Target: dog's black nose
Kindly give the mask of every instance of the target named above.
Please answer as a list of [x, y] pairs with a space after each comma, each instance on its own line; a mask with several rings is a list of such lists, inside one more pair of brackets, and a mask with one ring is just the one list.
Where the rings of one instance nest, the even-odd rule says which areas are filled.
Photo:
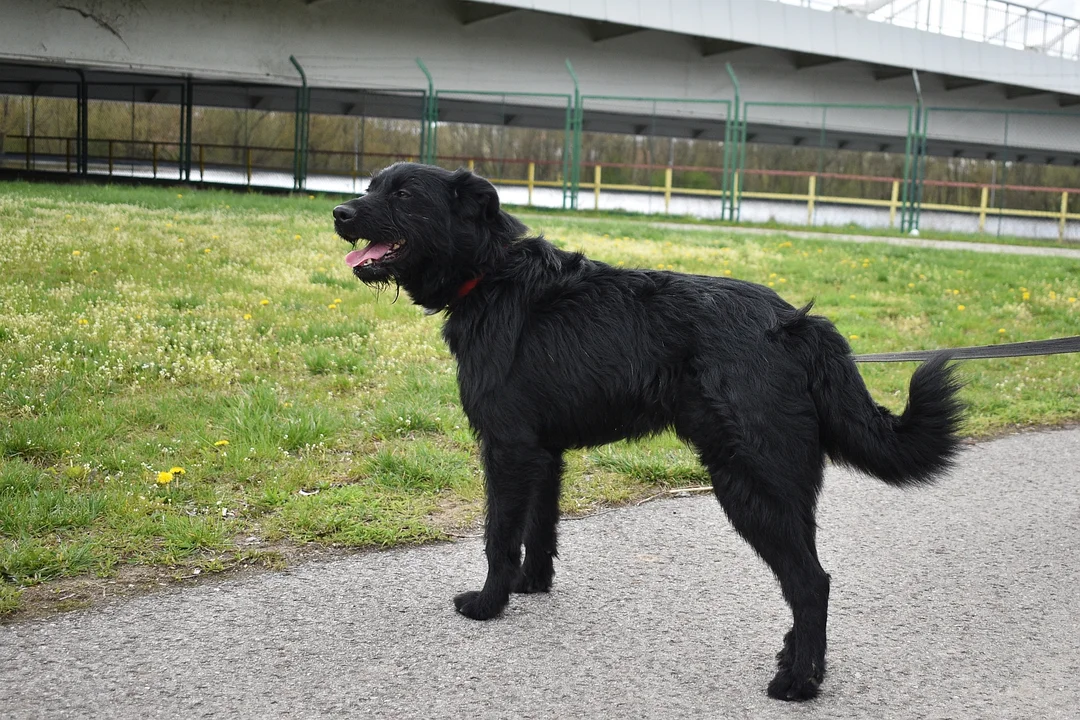
[[343, 204], [336, 207], [333, 211], [333, 215], [336, 220], [340, 222], [346, 222], [354, 218], [356, 213], [355, 209]]

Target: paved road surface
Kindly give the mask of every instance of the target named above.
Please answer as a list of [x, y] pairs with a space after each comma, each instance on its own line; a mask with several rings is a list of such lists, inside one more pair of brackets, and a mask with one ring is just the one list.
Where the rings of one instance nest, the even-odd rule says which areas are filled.
[[935, 488], [902, 492], [840, 470], [830, 471], [820, 513], [822, 562], [833, 575], [828, 674], [821, 698], [802, 708], [772, 701], [763, 692], [772, 670], [772, 657], [790, 621], [773, 579], [726, 523], [710, 497], [659, 501], [564, 524], [563, 556], [552, 595], [515, 598], [504, 617], [482, 625], [454, 615], [450, 595], [482, 581], [483, 561], [479, 540], [379, 553], [131, 599], [110, 607], [0, 628], [0, 717], [201, 718], [572, 718], [1076, 718], [1080, 712], [1080, 429], [1019, 434], [968, 449], [955, 475]]

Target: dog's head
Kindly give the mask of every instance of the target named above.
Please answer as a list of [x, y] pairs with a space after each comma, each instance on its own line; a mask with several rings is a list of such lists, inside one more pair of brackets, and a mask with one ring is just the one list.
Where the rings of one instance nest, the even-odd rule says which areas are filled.
[[348, 253], [345, 260], [360, 280], [368, 284], [394, 282], [406, 290], [415, 303], [433, 309], [443, 308], [450, 304], [463, 283], [482, 276], [496, 267], [504, 256], [508, 245], [524, 233], [524, 226], [501, 209], [497, 192], [488, 181], [466, 170], [451, 172], [437, 167], [408, 163], [397, 163], [375, 174], [364, 194], [334, 208], [335, 232], [355, 246], [362, 241], [365, 246]]

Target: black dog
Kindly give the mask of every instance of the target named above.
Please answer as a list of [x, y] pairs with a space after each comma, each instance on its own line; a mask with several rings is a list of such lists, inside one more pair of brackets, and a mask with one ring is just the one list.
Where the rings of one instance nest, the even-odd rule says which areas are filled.
[[364, 195], [334, 208], [335, 230], [348, 242], [369, 241], [345, 259], [363, 283], [395, 283], [428, 312], [446, 312], [443, 335], [457, 360], [461, 404], [480, 442], [487, 487], [486, 548], [488, 571], [484, 588], [455, 596], [458, 611], [480, 621], [499, 615], [513, 592], [545, 592], [552, 586], [563, 452], [672, 429], [694, 448], [711, 475], [714, 492], [731, 522], [775, 573], [795, 620], [777, 657], [779, 670], [767, 689], [774, 698], [800, 700], [815, 697], [824, 674], [829, 577], [817, 561], [815, 511], [826, 456], [899, 486], [927, 483], [947, 468], [958, 449], [958, 385], [943, 355], [924, 364], [912, 376], [907, 409], [898, 417], [873, 402], [853, 362], [848, 344], [828, 320], [791, 306], [767, 287], [732, 279], [615, 268], [554, 247], [502, 210], [493, 185], [471, 173], [400, 162], [376, 174]]

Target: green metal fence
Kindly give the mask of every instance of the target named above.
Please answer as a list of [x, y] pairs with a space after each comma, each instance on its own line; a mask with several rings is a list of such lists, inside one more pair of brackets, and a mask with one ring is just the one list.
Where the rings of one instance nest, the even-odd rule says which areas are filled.
[[562, 193], [562, 208], [572, 207], [571, 169], [574, 163], [571, 126], [574, 109], [572, 96], [568, 94], [441, 89], [435, 91], [432, 101], [427, 104], [429, 131], [426, 135], [425, 147], [427, 151], [425, 162], [453, 168], [467, 166], [488, 177], [499, 179], [503, 184], [528, 186], [531, 199], [532, 188], [558, 188]]
[[128, 82], [86, 81], [87, 72], [74, 71], [76, 81], [16, 86], [49, 95], [9, 95], [0, 84], [0, 166], [34, 171], [169, 178], [198, 182], [240, 177], [248, 184], [307, 189], [313, 177], [352, 176], [351, 190], [359, 189], [362, 175], [397, 160], [414, 160], [451, 167], [466, 166], [505, 185], [542, 188], [558, 192], [563, 207], [577, 208], [583, 191], [585, 207], [600, 207], [603, 190], [610, 201], [635, 193], [671, 212], [673, 198], [715, 198], [720, 218], [740, 220], [746, 200], [761, 200], [774, 207], [805, 204], [807, 224], [827, 222], [857, 205], [888, 210], [890, 226], [916, 231], [925, 213], [946, 213], [956, 229], [1012, 234], [1020, 222], [1054, 220], [1061, 240], [1080, 235], [1080, 112], [923, 107], [917, 91], [912, 105], [741, 102], [738, 77], [726, 66], [733, 97], [635, 97], [583, 93], [573, 65], [567, 60], [566, 94], [439, 88], [420, 59], [427, 89], [373, 90], [312, 87], [300, 62], [292, 58], [298, 84], [290, 86], [150, 78]]
[[[964, 206], [970, 219], [965, 230], [1002, 234], [1018, 234], [1009, 230], [1027, 218], [1057, 220], [1057, 238], [1065, 240], [1073, 221], [1080, 220], [1080, 113], [1060, 111], [1012, 110], [930, 107], [924, 110], [920, 135], [915, 140], [917, 181], [913, 201], [913, 228], [918, 228], [923, 211], [955, 211], [956, 206]], [[943, 156], [935, 146], [944, 141], [961, 137], [967, 139], [973, 149], [964, 155]]]
[[576, 196], [582, 189], [593, 190], [595, 208], [599, 209], [601, 189], [662, 195], [664, 211], [669, 212], [672, 193], [719, 199], [721, 206], [720, 217], [727, 217], [733, 196], [734, 144], [735, 129], [731, 99], [642, 97], [582, 94], [575, 112], [578, 183], [573, 189]]
[[[879, 206], [889, 209], [890, 225], [903, 220], [909, 210], [910, 180], [913, 163], [913, 134], [915, 107], [910, 105], [762, 102], [746, 102], [742, 107], [739, 131], [739, 148], [735, 174], [736, 205], [734, 219], [739, 219], [742, 199], [806, 201], [807, 207], [807, 224], [815, 224], [818, 204]], [[860, 134], [855, 128], [865, 127], [868, 114], [873, 120], [874, 134]]]

